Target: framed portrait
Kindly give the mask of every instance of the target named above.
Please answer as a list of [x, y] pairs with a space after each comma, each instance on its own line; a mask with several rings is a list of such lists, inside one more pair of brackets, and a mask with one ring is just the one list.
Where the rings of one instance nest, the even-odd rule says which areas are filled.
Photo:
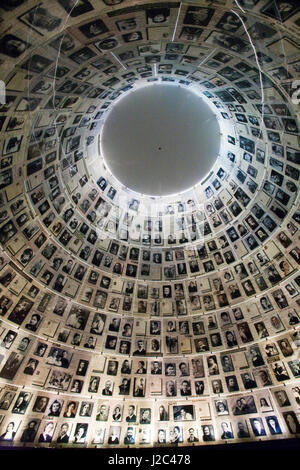
[[87, 0], [77, 0], [75, 5], [74, 2], [70, 0], [58, 0], [58, 2], [65, 11], [72, 17], [77, 17], [82, 15], [94, 9], [91, 3]]
[[32, 393], [28, 392], [20, 392], [14, 405], [12, 409], [12, 413], [23, 414], [25, 414], [27, 408], [29, 404], [32, 397]]
[[220, 416], [228, 415], [229, 413], [227, 401], [226, 399], [217, 399], [219, 400], [214, 400], [214, 402], [216, 413], [219, 417]]
[[245, 396], [241, 396], [234, 398], [229, 399], [231, 409], [234, 416], [256, 413], [257, 411], [256, 405], [254, 399], [255, 398], [251, 395], [247, 395]]
[[297, 0], [287, 0], [289, 1], [281, 0], [276, 1], [272, 0], [259, 11], [269, 17], [277, 20], [281, 22], [284, 22], [292, 16], [294, 16], [300, 9], [299, 4], [298, 6]]
[[9, 389], [9, 387], [5, 387], [0, 391], [2, 392], [0, 398], [0, 409], [3, 410], [7, 410], [11, 407], [10, 406], [16, 395], [16, 392], [12, 390]]
[[174, 421], [193, 421], [195, 418], [195, 414], [194, 405], [177, 405], [173, 406], [173, 417]]

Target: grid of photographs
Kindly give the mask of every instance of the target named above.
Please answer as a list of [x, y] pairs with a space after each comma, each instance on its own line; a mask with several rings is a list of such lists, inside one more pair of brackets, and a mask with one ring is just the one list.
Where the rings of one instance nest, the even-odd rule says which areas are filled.
[[[300, 365], [299, 356], [300, 336], [299, 157], [298, 93], [300, 8], [295, 0], [252, 0], [221, 0], [189, 2], [113, 0], [53, 0], [50, 7], [46, 1], [2, 0], [0, 11], [7, 27], [0, 37], [0, 68], [5, 90], [0, 92], [0, 446], [28, 446], [135, 447], [170, 446], [289, 438], [300, 436]], [[156, 198], [125, 189], [106, 167], [100, 147], [100, 133], [110, 108], [125, 94], [152, 82], [195, 89], [216, 115], [221, 131], [220, 153], [207, 178], [183, 193]]]

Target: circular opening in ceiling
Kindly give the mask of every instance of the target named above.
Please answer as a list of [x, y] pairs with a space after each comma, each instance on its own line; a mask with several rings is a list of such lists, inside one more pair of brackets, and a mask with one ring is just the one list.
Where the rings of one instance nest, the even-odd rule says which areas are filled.
[[220, 131], [218, 122], [215, 115], [208, 105], [195, 93], [187, 88], [164, 84], [160, 85], [156, 84], [140, 88], [127, 94], [112, 107], [103, 125], [101, 136], [101, 153], [107, 166], [115, 177], [125, 186], [140, 193], [155, 196], [163, 196], [181, 192], [195, 185], [207, 175], [215, 162], [219, 152], [220, 142]]

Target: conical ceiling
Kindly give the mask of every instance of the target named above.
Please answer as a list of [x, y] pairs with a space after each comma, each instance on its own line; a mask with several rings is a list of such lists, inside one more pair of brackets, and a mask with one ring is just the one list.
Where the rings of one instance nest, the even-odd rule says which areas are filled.
[[[298, 192], [299, 170], [299, 99], [298, 94], [300, 6], [296, 0], [225, 0], [184, 2], [116, 0], [52, 0], [48, 1], [2, 0], [0, 50], [1, 89], [0, 228], [1, 258], [0, 285], [1, 342], [0, 349], [0, 441], [2, 446], [137, 447], [202, 445], [299, 437], [300, 375], [299, 348], [300, 265]], [[205, 118], [188, 138], [192, 123], [180, 133], [184, 113], [161, 122], [163, 131], [145, 128], [124, 132], [126, 108], [118, 132], [114, 133], [122, 104], [148, 89], [166, 86], [171, 92], [175, 110], [181, 94], [195, 97], [190, 110], [199, 101], [214, 115], [205, 128]], [[191, 149], [179, 162], [169, 156], [157, 166], [158, 152], [176, 152], [180, 144], [200, 137], [204, 144], [191, 159]], [[153, 130], [152, 151], [142, 137]], [[140, 178], [143, 171], [154, 188], [153, 193]], [[144, 104], [146, 118], [153, 118], [153, 109]], [[110, 160], [114, 148], [118, 159], [115, 167]], [[133, 120], [128, 104], [128, 121]]]

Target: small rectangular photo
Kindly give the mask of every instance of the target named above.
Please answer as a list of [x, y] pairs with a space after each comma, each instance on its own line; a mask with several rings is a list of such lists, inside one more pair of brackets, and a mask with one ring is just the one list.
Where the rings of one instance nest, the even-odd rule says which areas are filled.
[[1, 426], [0, 433], [0, 444], [3, 443], [5, 444], [7, 441], [8, 445], [10, 445], [9, 443], [13, 442], [17, 432], [21, 423], [22, 422], [18, 419], [10, 419], [10, 418]]
[[13, 391], [8, 388], [4, 387], [2, 390], [3, 393], [2, 394], [0, 397], [0, 410], [8, 410], [12, 402], [16, 395], [16, 392]]
[[177, 405], [173, 406], [173, 417], [174, 421], [191, 421], [195, 420], [195, 414], [194, 405]]
[[41, 443], [48, 443], [52, 441], [53, 435], [56, 427], [56, 423], [55, 422], [50, 420], [47, 420], [42, 423], [40, 430], [41, 431], [38, 438], [38, 442]]
[[292, 16], [294, 16], [300, 9], [299, 4], [297, 0], [278, 0], [276, 1], [272, 0], [262, 8], [261, 7], [260, 12], [269, 17], [283, 23]]
[[37, 432], [41, 422], [41, 420], [36, 418], [32, 419], [28, 418], [23, 427], [23, 431], [20, 438], [20, 441], [24, 443], [30, 443], [34, 442]]
[[86, 440], [88, 429], [88, 423], [77, 423], [74, 432], [73, 439], [73, 443], [76, 444], [83, 444], [87, 441]]
[[72, 357], [72, 353], [70, 353], [70, 351], [55, 347], [51, 347], [51, 348], [46, 361], [46, 364], [53, 365], [64, 368], [68, 368], [70, 364]]
[[73, 376], [69, 374], [62, 371], [57, 370], [53, 370], [48, 382], [48, 387], [46, 388], [57, 390], [67, 391], [70, 385], [72, 377]]
[[108, 444], [117, 445], [115, 444], [120, 444], [121, 426], [117, 426], [113, 425], [109, 427], [108, 440]]
[[25, 414], [25, 412], [28, 406], [33, 394], [29, 392], [20, 392], [16, 401], [12, 409], [12, 413], [23, 414]]
[[227, 399], [220, 399], [222, 398], [214, 400], [215, 409], [218, 416], [224, 416], [229, 414]]
[[237, 416], [240, 415], [256, 413], [257, 411], [256, 405], [254, 399], [255, 398], [251, 395], [245, 395], [247, 396], [243, 396], [235, 397], [230, 399], [230, 405], [233, 415]]
[[42, 36], [49, 34], [49, 32], [52, 32], [60, 26], [62, 22], [62, 19], [55, 15], [51, 13], [50, 9], [45, 7], [44, 3], [40, 3], [26, 12], [19, 16], [18, 19], [30, 29], [36, 32]]
[[93, 432], [92, 443], [95, 444], [103, 444], [105, 439], [106, 428], [104, 427], [96, 427]]

